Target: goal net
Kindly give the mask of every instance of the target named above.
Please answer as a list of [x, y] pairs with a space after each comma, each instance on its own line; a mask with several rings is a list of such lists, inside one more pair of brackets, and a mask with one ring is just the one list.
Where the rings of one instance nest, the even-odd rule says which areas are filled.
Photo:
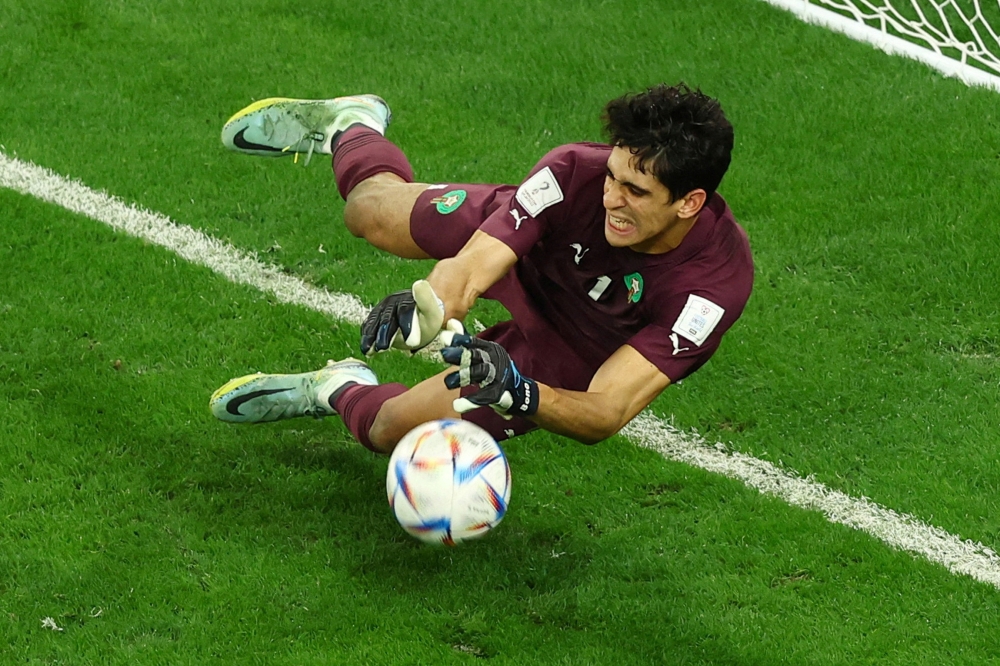
[[1000, 37], [996, 31], [1000, 26], [1000, 0], [764, 0], [771, 4], [792, 12], [801, 19], [845, 34], [852, 38], [869, 43], [893, 55], [901, 55], [916, 59], [949, 76], [957, 77], [969, 85], [985, 86], [1000, 92]]

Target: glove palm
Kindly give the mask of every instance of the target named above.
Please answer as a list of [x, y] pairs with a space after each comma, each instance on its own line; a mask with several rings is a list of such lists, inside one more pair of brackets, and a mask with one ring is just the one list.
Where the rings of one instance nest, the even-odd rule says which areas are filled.
[[416, 351], [430, 344], [438, 335], [444, 322], [444, 305], [426, 280], [417, 280], [410, 290], [405, 290], [389, 295], [372, 309], [361, 328], [361, 351], [368, 356], [391, 348], [412, 351]]

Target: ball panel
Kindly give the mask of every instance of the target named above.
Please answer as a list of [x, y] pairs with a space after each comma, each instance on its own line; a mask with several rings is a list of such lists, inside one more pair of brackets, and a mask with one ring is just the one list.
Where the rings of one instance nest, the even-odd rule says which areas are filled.
[[425, 542], [450, 545], [483, 535], [498, 524], [505, 514], [510, 496], [510, 470], [505, 456], [500, 446], [486, 431], [472, 423], [453, 420], [439, 420], [416, 427], [400, 441], [390, 458], [386, 487], [388, 499], [399, 523], [408, 533]]

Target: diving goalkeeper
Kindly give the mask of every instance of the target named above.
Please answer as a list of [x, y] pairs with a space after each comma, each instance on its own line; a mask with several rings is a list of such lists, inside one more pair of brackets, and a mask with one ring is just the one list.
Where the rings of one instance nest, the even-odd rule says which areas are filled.
[[[553, 149], [516, 185], [417, 182], [406, 155], [383, 135], [392, 117], [384, 100], [371, 94], [316, 101], [263, 99], [235, 114], [222, 129], [222, 142], [233, 151], [263, 156], [331, 154], [337, 187], [345, 200], [344, 223], [353, 234], [398, 257], [438, 260], [426, 279], [389, 296], [373, 308], [361, 330], [361, 351], [367, 355], [391, 348], [417, 350], [442, 335], [444, 360], [454, 366], [410, 388], [398, 383], [381, 384], [364, 361], [347, 359], [306, 374], [252, 374], [229, 381], [211, 396], [210, 407], [220, 420], [257, 423], [291, 417], [338, 415], [358, 441], [375, 452], [390, 453], [400, 438], [416, 425], [436, 418], [461, 418], [479, 424], [500, 441], [539, 427], [589, 444], [615, 434], [672, 383], [682, 380], [706, 363], [743, 310], [753, 287], [753, 263], [747, 238], [717, 189], [732, 159], [733, 130], [716, 99], [680, 84], [656, 86], [609, 101], [602, 114], [609, 143], [576, 143]], [[470, 337], [459, 324], [479, 297], [498, 300], [512, 317]]]

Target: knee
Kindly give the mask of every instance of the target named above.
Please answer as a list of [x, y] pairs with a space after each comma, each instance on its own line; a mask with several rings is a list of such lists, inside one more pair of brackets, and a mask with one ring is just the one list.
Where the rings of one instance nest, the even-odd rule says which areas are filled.
[[368, 433], [368, 438], [372, 449], [380, 453], [390, 455], [398, 442], [408, 430], [401, 428], [401, 419], [403, 415], [393, 408], [391, 400], [383, 404]]
[[356, 196], [357, 187], [348, 197], [344, 211], [344, 223], [350, 233], [355, 237], [364, 238], [371, 233], [373, 223], [376, 218], [373, 210], [371, 197], [367, 197], [362, 194]]
[[362, 238], [377, 247], [392, 251], [394, 225], [399, 225], [398, 215], [391, 205], [388, 196], [391, 192], [381, 180], [373, 178], [360, 183], [347, 197], [344, 213], [344, 221], [347, 228], [355, 237]]

